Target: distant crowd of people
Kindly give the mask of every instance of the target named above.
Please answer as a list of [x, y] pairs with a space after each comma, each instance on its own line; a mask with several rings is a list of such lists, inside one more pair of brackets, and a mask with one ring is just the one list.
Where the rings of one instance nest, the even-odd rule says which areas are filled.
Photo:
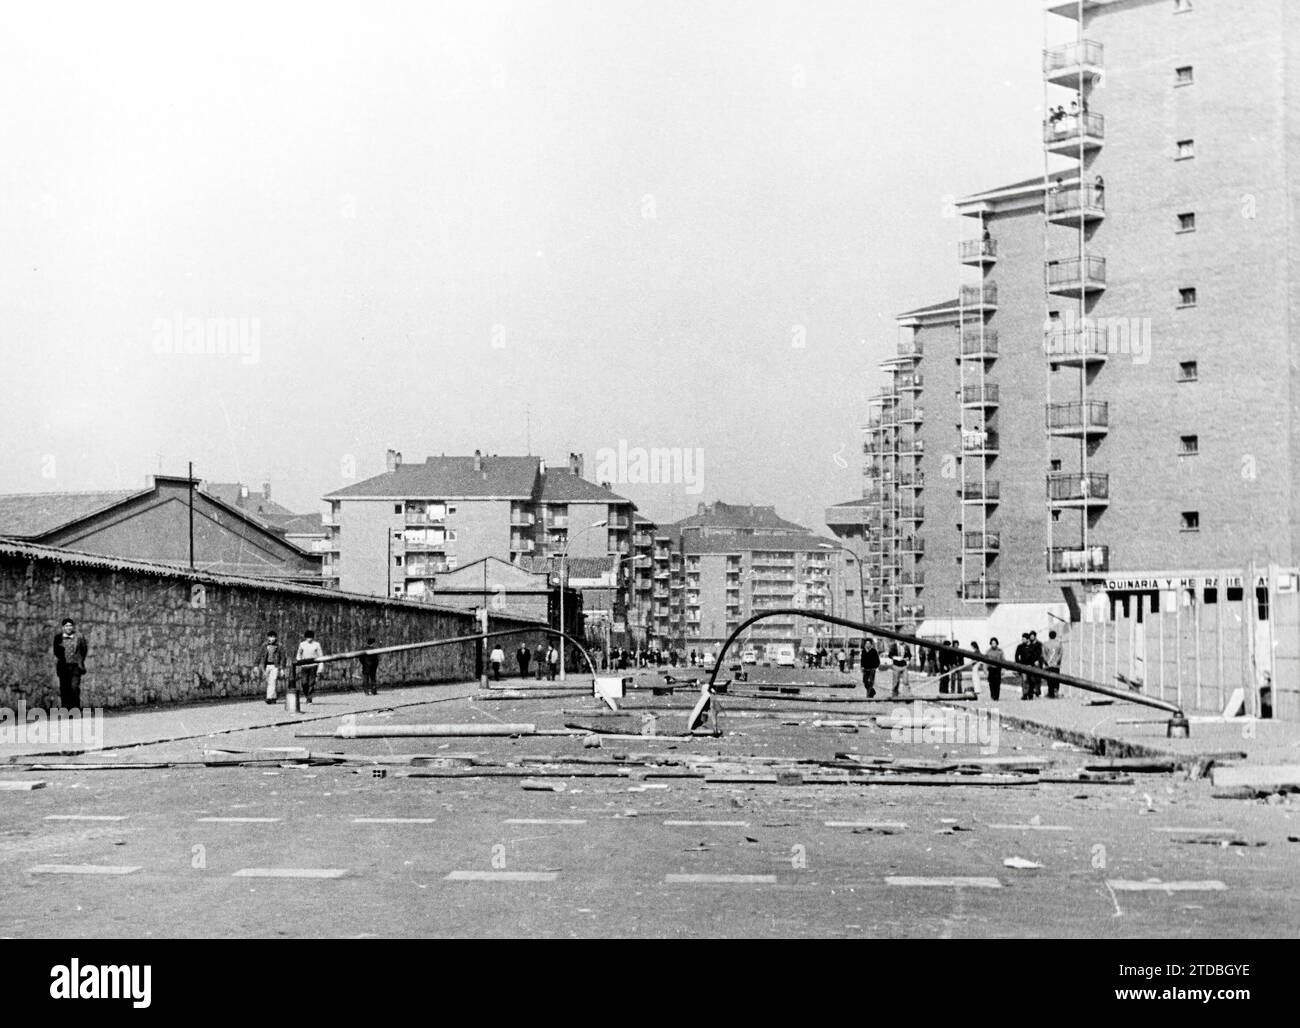
[[[921, 647], [922, 652], [914, 656], [907, 643], [891, 642], [883, 655], [877, 648], [873, 639], [868, 639], [863, 650], [862, 665], [863, 683], [869, 698], [874, 697], [877, 672], [883, 667], [890, 673], [891, 697], [898, 697], [910, 670], [938, 678], [940, 694], [963, 692], [963, 675], [969, 671], [974, 689], [978, 691], [980, 678], [986, 682], [989, 698], [996, 701], [1000, 698], [1003, 668], [977, 660], [967, 661], [954, 651], [962, 648], [957, 640], [938, 640], [946, 649]], [[1054, 630], [1049, 631], [1047, 642], [1040, 642], [1036, 630], [1024, 632], [1011, 660], [1026, 670], [1020, 672], [1022, 699], [1029, 700], [1041, 697], [1044, 676], [1033, 673], [1033, 669], [1041, 669], [1052, 675], [1059, 675], [1064, 661], [1064, 646]], [[986, 651], [982, 651], [978, 642], [971, 641], [967, 651], [999, 661], [1008, 660], [997, 637], [991, 637]], [[1046, 698], [1059, 698], [1060, 681], [1048, 677]]]

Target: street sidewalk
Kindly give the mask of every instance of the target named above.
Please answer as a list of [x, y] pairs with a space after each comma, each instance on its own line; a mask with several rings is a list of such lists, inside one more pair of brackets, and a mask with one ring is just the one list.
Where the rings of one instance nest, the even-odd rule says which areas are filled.
[[[220, 736], [244, 731], [290, 725], [300, 725], [356, 714], [414, 706], [471, 696], [480, 688], [477, 680], [466, 682], [429, 684], [383, 689], [374, 697], [358, 691], [318, 691], [313, 702], [296, 715], [287, 711], [283, 697], [272, 705], [259, 696], [209, 701], [195, 704], [155, 706], [104, 712], [102, 749], [87, 752], [98, 759], [152, 744], [214, 737], [213, 748], [221, 748]], [[0, 744], [0, 767], [20, 757], [78, 753], [86, 747], [62, 744], [44, 745], [26, 743]], [[122, 753], [124, 759], [148, 759], [146, 754]]]
[[1204, 756], [1238, 754], [1232, 761], [1260, 765], [1300, 764], [1300, 722], [1242, 718], [1220, 721], [1198, 721], [1196, 715], [1191, 715], [1189, 738], [1167, 738], [1168, 714], [1156, 708], [1109, 698], [1065, 687], [1061, 699], [1040, 697], [1030, 701], [1021, 700], [1019, 684], [1003, 685], [999, 702], [988, 699], [987, 686], [981, 681], [978, 708], [998, 711], [1004, 727], [1021, 728], [1080, 745], [1111, 757], [1171, 755], [1191, 760]]

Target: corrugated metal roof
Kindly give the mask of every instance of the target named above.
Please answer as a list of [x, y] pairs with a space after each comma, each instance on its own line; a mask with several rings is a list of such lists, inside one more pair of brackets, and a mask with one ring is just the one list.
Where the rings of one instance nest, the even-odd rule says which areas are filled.
[[0, 535], [13, 538], [34, 539], [93, 514], [109, 509], [131, 498], [151, 493], [152, 489], [83, 492], [58, 492], [0, 495]]

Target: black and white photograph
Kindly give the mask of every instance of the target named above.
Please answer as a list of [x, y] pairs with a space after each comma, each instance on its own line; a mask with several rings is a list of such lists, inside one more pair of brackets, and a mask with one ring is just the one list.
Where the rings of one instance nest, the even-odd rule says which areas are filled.
[[[837, 942], [832, 958], [915, 995], [962, 966], [962, 982], [1029, 974], [1046, 1003], [1247, 1007], [1286, 986], [1280, 947], [1300, 934], [1300, 10], [1289, 0], [242, 0], [14, 0], [0, 37], [0, 951], [27, 962], [8, 978], [41, 1004], [169, 1015], [211, 989], [246, 1012], [294, 1013], [376, 973], [476, 990], [451, 961], [555, 960], [546, 989], [626, 972], [632, 951], [466, 957], [447, 942], [724, 941]], [[239, 961], [272, 996], [254, 1008], [250, 981], [201, 977], [210, 962]], [[660, 966], [662, 987], [689, 991], [686, 954]]]

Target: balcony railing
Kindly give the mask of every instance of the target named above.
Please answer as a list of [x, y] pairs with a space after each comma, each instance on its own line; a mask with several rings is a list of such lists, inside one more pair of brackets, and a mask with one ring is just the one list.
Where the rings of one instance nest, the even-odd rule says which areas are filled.
[[970, 406], [994, 406], [998, 404], [999, 400], [998, 388], [997, 384], [985, 383], [981, 385], [970, 385], [963, 387], [962, 398], [963, 404]]
[[924, 572], [920, 571], [904, 571], [899, 576], [899, 580], [901, 584], [914, 587], [924, 586]]
[[1104, 217], [1105, 212], [1104, 199], [1104, 190], [1091, 185], [1076, 186], [1048, 191], [1047, 198], [1047, 214], [1050, 221], [1076, 222], [1081, 216], [1086, 220], [1098, 220]]
[[981, 285], [965, 285], [961, 287], [959, 294], [959, 304], [964, 307], [996, 308], [998, 300], [998, 292], [996, 282], [986, 282]]
[[898, 517], [902, 520], [917, 521], [924, 520], [924, 508], [920, 505], [904, 505], [898, 511]]
[[1108, 500], [1109, 490], [1109, 475], [1104, 473], [1052, 473], [1047, 478], [1047, 490], [1049, 502], [1058, 503], [1083, 503], [1091, 501], [1102, 502]]
[[1092, 291], [1104, 289], [1106, 284], [1106, 262], [1104, 258], [1095, 256], [1085, 256], [1081, 262], [1080, 258], [1049, 262], [1045, 265], [1045, 280], [1048, 291], [1056, 294], [1077, 296], [1082, 291]]
[[1000, 549], [1000, 535], [996, 532], [965, 532], [964, 549], [971, 551], [996, 551]]
[[903, 552], [916, 553], [924, 553], [924, 537], [905, 537], [900, 544], [900, 548]]
[[1068, 328], [1056, 324], [1044, 332], [1044, 353], [1053, 363], [1070, 365], [1104, 361], [1109, 351], [1108, 335], [1096, 326]]
[[960, 598], [968, 600], [989, 600], [998, 599], [1000, 595], [1000, 582], [986, 580], [967, 582], [962, 584], [959, 590]]
[[998, 432], [987, 430], [983, 431], [963, 431], [962, 436], [962, 448], [965, 453], [998, 453], [999, 447]]
[[1052, 153], [1068, 153], [1082, 144], [1085, 149], [1093, 149], [1099, 146], [1104, 138], [1104, 120], [1101, 114], [1089, 112], [1077, 114], [1068, 114], [1056, 120], [1048, 119], [1044, 120], [1044, 143]]
[[1054, 403], [1046, 406], [1046, 421], [1049, 432], [1062, 435], [1097, 434], [1104, 433], [1108, 428], [1108, 403], [1104, 401], [1074, 401], [1065, 403]]
[[1000, 491], [1000, 480], [989, 480], [984, 482], [967, 483], [962, 486], [961, 493], [962, 499], [970, 501], [998, 500]]
[[980, 238], [980, 239], [966, 240], [959, 242], [959, 259], [962, 264], [984, 264], [993, 262], [997, 255], [996, 240]]
[[1081, 574], [1105, 572], [1109, 570], [1109, 548], [1103, 545], [1084, 548], [1053, 548], [1048, 551], [1048, 571], [1052, 574]]
[[1101, 43], [1085, 39], [1052, 48], [1043, 52], [1043, 73], [1050, 81], [1068, 81], [1072, 79], [1076, 80], [1081, 69], [1101, 69], [1103, 62], [1104, 49]]
[[998, 356], [998, 334], [996, 330], [985, 330], [982, 334], [977, 331], [963, 334], [961, 342], [961, 351], [963, 356], [969, 357]]

